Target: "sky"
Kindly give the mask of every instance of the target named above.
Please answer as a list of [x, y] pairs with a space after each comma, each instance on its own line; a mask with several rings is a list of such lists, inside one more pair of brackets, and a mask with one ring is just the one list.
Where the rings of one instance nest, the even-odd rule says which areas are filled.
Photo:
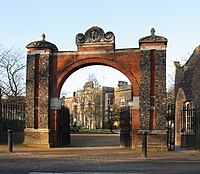
[[[189, 58], [193, 51], [200, 43], [200, 0], [194, 0], [145, 0], [138, 1], [134, 0], [103, 0], [99, 1], [85, 0], [59, 0], [55, 1], [51, 0], [33, 0], [35, 1], [19, 0], [15, 1], [11, 0], [0, 0], [0, 20], [1, 24], [0, 31], [0, 43], [7, 47], [13, 47], [20, 49], [25, 55], [25, 60], [27, 50], [25, 46], [32, 41], [40, 40], [41, 33], [45, 33], [47, 41], [54, 43], [58, 47], [59, 51], [75, 51], [77, 48], [75, 42], [75, 36], [79, 33], [83, 33], [92, 26], [97, 26], [103, 29], [104, 32], [111, 31], [115, 34], [116, 49], [125, 48], [139, 48], [138, 40], [142, 37], [150, 35], [150, 30], [153, 26], [156, 31], [156, 35], [164, 36], [168, 39], [167, 52], [167, 89], [171, 84], [171, 75], [173, 78], [173, 61], [179, 61], [183, 62]], [[128, 80], [125, 76], [118, 71], [112, 68], [91, 66], [77, 71], [68, 78], [63, 86], [63, 90], [70, 92], [74, 90], [82, 88], [88, 77], [88, 73], [94, 73], [101, 85], [107, 86], [116, 85], [118, 80]], [[78, 84], [73, 80], [79, 77]]]

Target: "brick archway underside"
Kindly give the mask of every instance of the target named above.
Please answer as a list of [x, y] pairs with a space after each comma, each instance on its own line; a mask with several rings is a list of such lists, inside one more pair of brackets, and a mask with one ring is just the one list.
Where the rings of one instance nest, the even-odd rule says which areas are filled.
[[[63, 64], [63, 66], [62, 70], [56, 77], [57, 84], [56, 84], [58, 91], [58, 96], [59, 96], [61, 88], [65, 81], [71, 74], [79, 69], [87, 66], [96, 65], [103, 65], [117, 69], [119, 71], [125, 75], [130, 81], [133, 87], [134, 93], [137, 97], [139, 94], [139, 83], [137, 77], [139, 76], [137, 71], [133, 68], [134, 70], [133, 72], [128, 69], [123, 63], [122, 61], [118, 62], [112, 59], [108, 58], [86, 58], [84, 59], [78, 60], [72, 63], [67, 64]], [[134, 67], [139, 66], [135, 63], [137, 62], [134, 62], [135, 65], [133, 65]]]

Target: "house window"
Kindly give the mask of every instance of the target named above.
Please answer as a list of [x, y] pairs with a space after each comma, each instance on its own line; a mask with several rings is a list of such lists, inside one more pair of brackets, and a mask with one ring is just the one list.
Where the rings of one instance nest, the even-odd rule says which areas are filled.
[[183, 125], [183, 129], [185, 133], [191, 134], [195, 132], [194, 123], [194, 116], [195, 110], [193, 104], [193, 102], [185, 102], [183, 112], [183, 116], [182, 120], [183, 124], [182, 127]]
[[123, 98], [121, 99], [120, 100], [120, 106], [125, 106], [125, 99]]

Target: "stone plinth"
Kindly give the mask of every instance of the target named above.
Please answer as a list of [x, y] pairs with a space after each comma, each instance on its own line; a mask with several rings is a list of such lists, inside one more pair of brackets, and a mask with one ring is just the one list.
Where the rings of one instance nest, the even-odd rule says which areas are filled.
[[24, 143], [25, 146], [36, 147], [49, 147], [47, 148], [51, 147], [50, 142], [49, 136], [50, 130], [48, 129], [38, 129], [30, 128], [26, 128], [24, 131], [25, 138]]

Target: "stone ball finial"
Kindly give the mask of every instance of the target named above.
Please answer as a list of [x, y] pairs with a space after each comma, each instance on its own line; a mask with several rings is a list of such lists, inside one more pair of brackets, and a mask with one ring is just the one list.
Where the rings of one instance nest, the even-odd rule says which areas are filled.
[[151, 28], [150, 33], [151, 31], [151, 36], [155, 36], [155, 29], [153, 28]]
[[46, 36], [45, 36], [44, 32], [41, 36], [42, 39], [40, 40], [45, 41]]

